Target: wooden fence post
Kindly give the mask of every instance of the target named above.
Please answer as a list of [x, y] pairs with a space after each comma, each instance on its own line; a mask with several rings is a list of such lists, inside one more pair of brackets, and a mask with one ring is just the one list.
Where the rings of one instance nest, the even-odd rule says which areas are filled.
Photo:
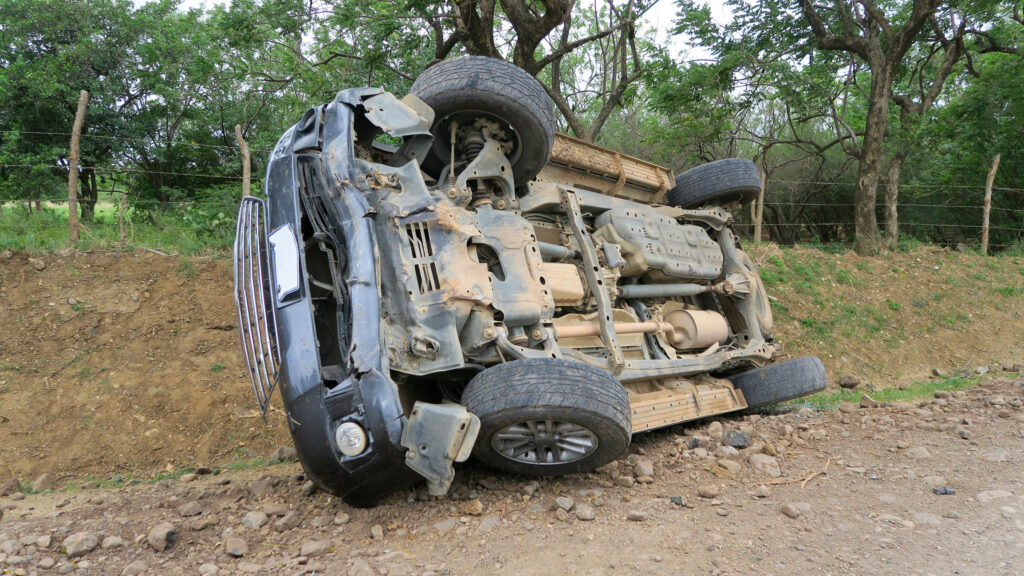
[[242, 186], [243, 196], [250, 196], [250, 181], [251, 177], [250, 154], [247, 144], [243, 137], [241, 126], [237, 124], [235, 126], [235, 134], [241, 151], [243, 172], [242, 179]]
[[992, 166], [988, 174], [986, 183], [983, 210], [982, 234], [981, 241], [981, 251], [983, 255], [987, 255], [989, 242], [989, 227], [991, 203], [991, 197], [994, 180], [1000, 161], [1001, 154], [997, 154], [994, 159]]
[[83, 124], [89, 97], [89, 92], [83, 89], [80, 93], [70, 141], [69, 174], [68, 178], [69, 230], [70, 241], [75, 242], [79, 240], [78, 212], [77, 201], [78, 175], [80, 156], [79, 150], [80, 144], [80, 135]]
[[126, 209], [126, 193], [122, 191], [121, 195], [118, 213], [119, 225], [121, 242], [121, 246], [127, 244], [127, 236], [125, 226], [124, 214]]
[[757, 206], [756, 215], [754, 221], [754, 241], [758, 243], [761, 242], [762, 232], [762, 227], [763, 211], [767, 174], [763, 170], [761, 173], [761, 187], [757, 198], [755, 202]]

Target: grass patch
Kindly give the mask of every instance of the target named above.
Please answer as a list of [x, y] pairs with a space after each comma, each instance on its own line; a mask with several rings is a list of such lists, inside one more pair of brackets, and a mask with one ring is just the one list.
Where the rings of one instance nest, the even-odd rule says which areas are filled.
[[[176, 253], [184, 255], [225, 256], [229, 253], [234, 234], [234, 223], [217, 220], [217, 226], [211, 226], [209, 221], [197, 222], [194, 215], [182, 210], [170, 210], [128, 211], [126, 227], [127, 241], [123, 244], [116, 211], [100, 202], [93, 222], [81, 222], [80, 241], [74, 246], [80, 250], [132, 250], [136, 248], [147, 248], [166, 253]], [[66, 206], [43, 207], [41, 211], [29, 211], [22, 205], [6, 204], [0, 219], [0, 246], [33, 254], [53, 253], [70, 246]]]
[[849, 390], [842, 390], [834, 392], [823, 392], [786, 402], [781, 406], [794, 408], [807, 407], [818, 410], [836, 409], [844, 402], [859, 402], [861, 395], [866, 393], [878, 402], [904, 402], [917, 399], [934, 397], [935, 391], [946, 390], [953, 391], [970, 389], [978, 385], [980, 381], [980, 376], [966, 378], [954, 377], [917, 382], [905, 389], [891, 388], [886, 388], [868, 392]]

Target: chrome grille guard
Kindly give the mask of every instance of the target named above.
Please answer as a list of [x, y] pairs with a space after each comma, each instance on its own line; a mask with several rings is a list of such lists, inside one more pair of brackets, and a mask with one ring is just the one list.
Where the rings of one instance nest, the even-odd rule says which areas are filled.
[[264, 200], [246, 195], [242, 200], [239, 211], [233, 252], [234, 270], [234, 292], [239, 321], [240, 335], [243, 353], [260, 410], [264, 418], [279, 376], [280, 356], [277, 334], [276, 307], [272, 290], [273, 282], [268, 241], [266, 206]]

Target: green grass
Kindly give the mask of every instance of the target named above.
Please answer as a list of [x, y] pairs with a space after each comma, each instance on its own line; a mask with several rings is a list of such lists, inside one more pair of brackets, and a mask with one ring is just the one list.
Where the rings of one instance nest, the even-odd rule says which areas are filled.
[[[234, 237], [234, 223], [217, 220], [216, 226], [210, 226], [184, 211], [154, 211], [146, 213], [129, 210], [126, 227], [127, 241], [122, 244], [116, 208], [98, 203], [94, 222], [83, 222], [80, 231], [80, 241], [74, 246], [81, 250], [132, 250], [136, 248], [146, 248], [169, 254], [175, 253], [187, 256], [200, 255], [227, 255]], [[66, 206], [44, 206], [43, 211], [30, 213], [23, 205], [7, 204], [0, 219], [0, 247], [37, 254], [53, 253], [70, 246]]]
[[905, 402], [918, 399], [934, 397], [935, 392], [941, 390], [965, 390], [978, 385], [981, 377], [972, 377], [966, 378], [952, 377], [947, 378], [917, 382], [904, 389], [892, 388], [886, 388], [873, 391], [842, 390], [834, 392], [822, 392], [806, 397], [793, 400], [783, 404], [784, 407], [800, 408], [804, 406], [819, 410], [837, 409], [843, 402], [859, 402], [861, 395], [867, 394], [878, 402]]

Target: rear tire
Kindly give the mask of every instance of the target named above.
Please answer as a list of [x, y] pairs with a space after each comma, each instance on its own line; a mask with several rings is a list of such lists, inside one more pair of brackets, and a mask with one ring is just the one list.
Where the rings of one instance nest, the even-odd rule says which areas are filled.
[[463, 405], [481, 419], [481, 428], [473, 453], [480, 461], [499, 469], [518, 474], [553, 476], [585, 472], [595, 469], [623, 455], [631, 440], [630, 405], [625, 389], [610, 373], [580, 362], [561, 359], [534, 358], [514, 361], [494, 366], [480, 373], [470, 381], [462, 397]]
[[819, 358], [812, 356], [807, 356], [779, 362], [728, 377], [736, 388], [742, 391], [750, 409], [758, 408], [815, 393], [825, 389], [828, 384], [826, 372]]
[[666, 204], [686, 209], [698, 208], [710, 204], [720, 205], [738, 202], [741, 206], [755, 199], [760, 191], [760, 172], [751, 160], [739, 158], [731, 158], [708, 163], [684, 172], [676, 177], [676, 184], [666, 195]]

